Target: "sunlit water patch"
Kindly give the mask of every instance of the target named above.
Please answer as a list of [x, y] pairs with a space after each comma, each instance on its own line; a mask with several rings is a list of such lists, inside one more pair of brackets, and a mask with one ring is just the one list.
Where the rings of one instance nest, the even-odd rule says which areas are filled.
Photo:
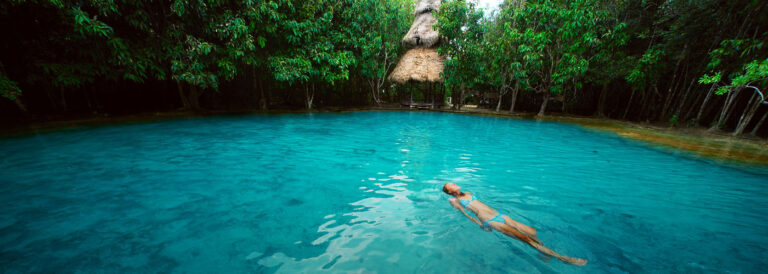
[[[198, 273], [343, 271], [397, 273], [402, 272], [472, 273], [653, 272], [757, 272], [768, 268], [768, 178], [763, 171], [729, 167], [669, 153], [633, 141], [567, 124], [435, 113], [391, 112], [359, 112], [339, 114], [298, 114], [200, 118], [86, 129], [0, 140], [0, 272], [194, 272]], [[440, 188], [444, 182], [456, 182], [481, 200], [538, 229], [541, 241], [559, 253], [589, 259], [585, 267], [571, 266], [542, 255], [529, 246], [496, 233], [484, 232], [450, 206]]]

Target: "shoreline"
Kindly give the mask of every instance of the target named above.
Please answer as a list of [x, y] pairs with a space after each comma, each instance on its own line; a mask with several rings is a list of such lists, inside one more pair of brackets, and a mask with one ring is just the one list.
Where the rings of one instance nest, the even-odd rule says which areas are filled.
[[[357, 107], [317, 109], [310, 111], [316, 113], [337, 113], [367, 111], [395, 111], [440, 112], [524, 120], [546, 121], [575, 124], [591, 130], [614, 133], [621, 137], [638, 141], [669, 152], [686, 154], [706, 158], [722, 164], [733, 163], [768, 167], [768, 142], [761, 139], [751, 139], [708, 131], [702, 128], [672, 128], [604, 118], [561, 115], [550, 115], [538, 117], [531, 113], [509, 113], [504, 111], [496, 112], [492, 110], [480, 109], [468, 107], [458, 111], [450, 109], [413, 109], [398, 107], [384, 106], [382, 107]], [[107, 116], [34, 122], [26, 125], [0, 129], [0, 138], [15, 138], [29, 135], [94, 127], [191, 118], [266, 114], [270, 115], [300, 113], [307, 113], [307, 110], [272, 110], [268, 111], [254, 110], [212, 111], [174, 111], [136, 114], [121, 116]]]

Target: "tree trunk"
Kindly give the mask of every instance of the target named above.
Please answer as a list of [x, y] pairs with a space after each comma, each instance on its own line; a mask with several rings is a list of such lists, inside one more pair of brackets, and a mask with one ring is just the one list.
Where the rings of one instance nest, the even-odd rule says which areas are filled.
[[371, 98], [375, 106], [380, 106], [380, 102], [378, 98], [377, 97], [377, 91], [375, 86], [371, 86]]
[[[666, 115], [667, 110], [671, 102], [671, 100], [673, 96], [676, 89], [677, 83], [676, 81], [678, 69], [680, 64], [683, 58], [681, 58], [677, 60], [672, 80], [670, 81], [670, 85], [664, 101], [664, 104], [662, 110], [659, 114], [658, 119], [663, 121]], [[685, 47], [683, 50], [684, 53], [685, 49], [686, 47], [687, 49], [687, 43]]]
[[693, 112], [696, 108], [696, 103], [700, 101], [701, 97], [701, 96], [705, 94], [698, 92], [695, 99], [691, 102], [691, 106], [687, 108], [687, 110], [683, 116], [682, 115], [682, 120], [684, 121], [688, 121], [691, 116]]
[[55, 97], [51, 95], [51, 92], [46, 91], [47, 99], [48, 97], [51, 106], [54, 112], [58, 112], [59, 107], [54, 98]]
[[725, 125], [730, 119], [733, 114], [736, 110], [735, 105], [736, 99], [739, 94], [741, 90], [741, 88], [740, 87], [732, 97], [731, 96], [731, 101], [729, 102], [729, 106], [726, 107], [726, 115], [721, 125]]
[[604, 83], [602, 87], [601, 92], [598, 103], [597, 116], [600, 117], [605, 117], [605, 107], [604, 109], [606, 99], [607, 97], [608, 83]]
[[90, 94], [92, 93], [90, 92], [93, 88], [93, 86], [91, 86], [91, 87], [83, 89], [84, 96], [86, 100], [88, 107], [89, 111], [94, 112], [94, 109]]
[[264, 84], [262, 80], [257, 76], [257, 71], [255, 67], [254, 67], [252, 71], [253, 81], [254, 90], [258, 89], [259, 93], [259, 105], [261, 110], [267, 110], [268, 108], [267, 98], [266, 98], [264, 90]]
[[[314, 93], [315, 91], [314, 84], [307, 84], [305, 86], [306, 106], [307, 110], [312, 110], [312, 106], [314, 98]], [[311, 85], [311, 89], [310, 87]]]
[[429, 99], [432, 95], [432, 84], [431, 82], [427, 82], [426, 85], [426, 94], [424, 94], [423, 103], [425, 103], [429, 102], [428, 97]]
[[537, 115], [537, 116], [541, 117], [545, 115], [546, 108], [549, 100], [550, 100], [550, 92], [548, 87], [545, 91], [545, 92], [542, 104], [541, 103], [540, 109]]
[[754, 135], [753, 136], [757, 134], [757, 132], [762, 125], [765, 121], [768, 116], [768, 111], [766, 111], [762, 117], [756, 125], [752, 130], [750, 133], [750, 135]]
[[64, 88], [60, 88], [60, 101], [62, 108], [64, 112], [67, 112], [68, 109], [66, 100], [65, 95]]
[[622, 117], [622, 119], [626, 120], [626, 118], [631, 107], [635, 94], [636, 93], [634, 89], [633, 89], [624, 113]]
[[22, 112], [25, 116], [29, 113], [26, 107], [20, 99], [20, 98], [17, 97], [13, 99], [13, 101], [16, 105]]
[[515, 87], [512, 92], [511, 97], [511, 103], [509, 111], [509, 113], [514, 113], [515, 106], [517, 97], [518, 96], [519, 88]]
[[755, 102], [756, 93], [753, 93], [749, 101], [741, 115], [738, 122], [736, 127], [733, 133], [733, 136], [737, 136], [743, 133], [750, 121], [756, 110], [759, 105], [759, 102]]
[[200, 94], [198, 93], [197, 86], [193, 85], [190, 85], [189, 103], [191, 108], [194, 110], [200, 110], [199, 99]]
[[463, 104], [464, 96], [464, 89], [463, 84], [460, 89], [460, 94], [459, 94], [457, 110], [461, 110], [462, 104]]
[[737, 89], [734, 91], [730, 92], [729, 90], [728, 95], [720, 112], [719, 119], [718, 117], [718, 122], [709, 129], [710, 131], [718, 129], [727, 121], [729, 110], [735, 98], [741, 90], [742, 89]]
[[190, 103], [185, 94], [183, 90], [183, 83], [179, 81], [176, 81], [177, 85], [177, 88], [182, 105], [182, 108], [186, 110], [189, 109], [190, 109]]
[[644, 92], [641, 93], [642, 97], [641, 99], [640, 99], [642, 103], [639, 114], [638, 119], [639, 120], [646, 119], [646, 122], [648, 122], [648, 117], [651, 117], [652, 110], [650, 107], [650, 102], [656, 97], [654, 96], [658, 94], [658, 90], [656, 85], [654, 84], [653, 88], [654, 92], [650, 92], [651, 88], [647, 88]]
[[703, 114], [705, 108], [708, 102], [711, 98], [711, 96], [714, 92], [714, 90], [715, 84], [712, 84], [701, 106], [700, 107], [697, 115], [696, 118], [697, 123], [699, 123]]
[[430, 107], [428, 108], [433, 109], [435, 106], [435, 93], [438, 91], [436, 91], [434, 83], [429, 82], [430, 96]]
[[370, 87], [371, 94], [371, 98], [375, 106], [380, 106], [380, 99], [378, 95], [379, 88], [378, 84], [378, 80], [374, 79], [367, 79], [368, 83]]
[[683, 95], [677, 108], [674, 115], [676, 115], [678, 119], [678, 121], [683, 122], [685, 117], [681, 117], [681, 112], [686, 103], [686, 101], [693, 85], [694, 84], [696, 79], [692, 79], [688, 87]]
[[499, 112], [502, 103], [502, 99], [503, 97], [506, 93], [506, 87], [502, 86], [499, 91], [498, 101], [497, 104], [495, 112]]
[[264, 84], [262, 80], [259, 80], [260, 100], [261, 109], [264, 110], [268, 110], [269, 108], [269, 94], [264, 92]]

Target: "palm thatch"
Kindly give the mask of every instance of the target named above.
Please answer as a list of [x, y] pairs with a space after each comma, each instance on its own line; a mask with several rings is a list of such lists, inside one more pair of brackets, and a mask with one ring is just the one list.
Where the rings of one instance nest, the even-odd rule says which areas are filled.
[[438, 11], [440, 4], [441, 6], [441, 1], [439, 0], [420, 0], [416, 5], [416, 7], [414, 11], [414, 15], [416, 16], [423, 13], [436, 12]]
[[428, 48], [435, 46], [439, 39], [438, 32], [431, 27], [438, 22], [431, 12], [426, 12], [417, 15], [410, 29], [403, 39], [403, 43], [410, 46]]
[[426, 82], [441, 82], [442, 80], [440, 75], [443, 70], [443, 58], [437, 53], [436, 49], [428, 48], [415, 48], [406, 52], [401, 58], [397, 66], [389, 76], [389, 80], [401, 84], [409, 81]]

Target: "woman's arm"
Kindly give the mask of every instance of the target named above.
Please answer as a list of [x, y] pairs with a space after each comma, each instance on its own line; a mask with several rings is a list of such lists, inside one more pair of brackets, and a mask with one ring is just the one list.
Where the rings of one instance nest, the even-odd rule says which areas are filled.
[[484, 225], [477, 219], [467, 214], [465, 210], [463, 208], [459, 208], [460, 211], [468, 218], [480, 226], [484, 228]]
[[450, 198], [449, 201], [451, 205], [455, 208], [459, 210], [468, 218], [472, 221], [480, 226], [484, 229], [488, 231], [490, 231], [490, 230], [485, 228], [482, 223], [477, 219], [467, 214], [463, 207], [460, 204], [457, 198]]

